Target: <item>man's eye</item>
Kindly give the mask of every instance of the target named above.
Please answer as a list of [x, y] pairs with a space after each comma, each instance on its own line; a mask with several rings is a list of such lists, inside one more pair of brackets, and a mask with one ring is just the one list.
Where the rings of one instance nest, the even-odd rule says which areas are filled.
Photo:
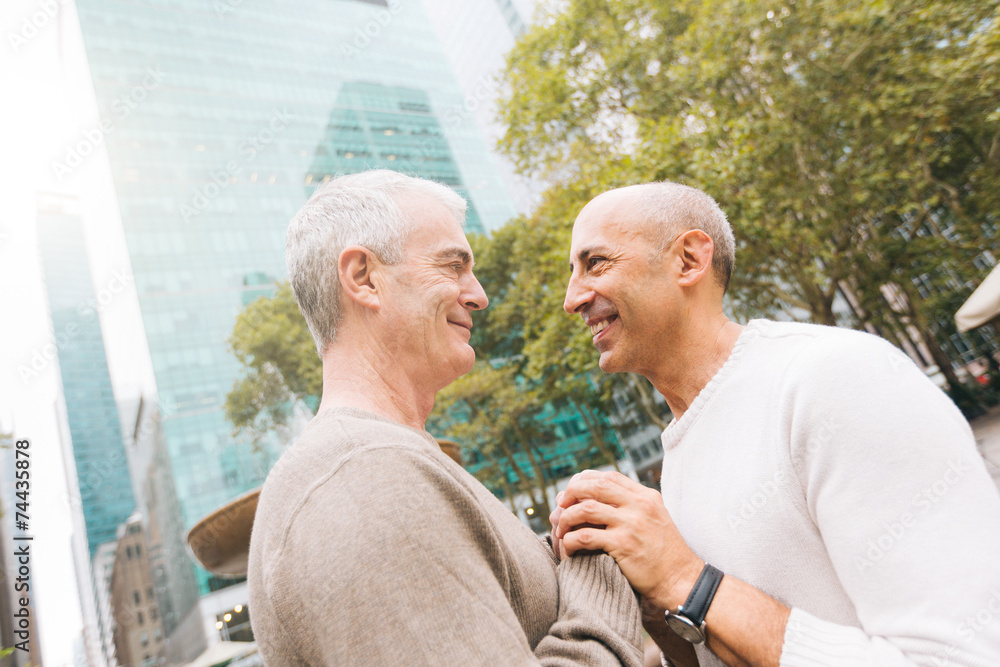
[[601, 262], [605, 261], [605, 258], [601, 257], [590, 257], [588, 260], [588, 266], [592, 268]]

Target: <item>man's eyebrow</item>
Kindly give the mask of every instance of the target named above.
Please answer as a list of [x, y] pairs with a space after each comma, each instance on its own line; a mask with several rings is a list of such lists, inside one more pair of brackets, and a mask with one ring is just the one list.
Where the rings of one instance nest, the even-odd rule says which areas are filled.
[[[577, 258], [581, 263], [585, 263], [590, 254], [595, 251], [593, 248], [585, 248], [580, 250], [577, 254]], [[573, 259], [571, 256], [569, 264], [569, 269], [572, 274], [573, 268]]]
[[436, 255], [436, 259], [457, 259], [461, 260], [463, 264], [472, 264], [472, 256], [468, 251], [460, 247], [452, 247], [441, 251]]

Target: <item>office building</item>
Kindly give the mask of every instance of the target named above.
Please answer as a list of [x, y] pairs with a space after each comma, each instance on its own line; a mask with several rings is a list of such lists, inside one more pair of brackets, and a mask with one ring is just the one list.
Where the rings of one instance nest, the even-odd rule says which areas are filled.
[[40, 199], [37, 223], [39, 252], [54, 337], [60, 390], [54, 413], [62, 444], [73, 529], [71, 545], [84, 624], [84, 640], [89, 662], [96, 666], [107, 664], [113, 659], [103, 573], [99, 558], [102, 546], [114, 542], [118, 526], [134, 511], [135, 504], [98, 313], [111, 294], [111, 287], [94, 290], [81, 220], [74, 210], [76, 203], [73, 199], [47, 196]]
[[[463, 91], [462, 104], [458, 107], [449, 109], [443, 118], [446, 124], [459, 123], [471, 118], [475, 121], [491, 149], [497, 145], [504, 129], [497, 119], [497, 102], [501, 89], [499, 78], [505, 65], [507, 55], [519, 37], [530, 27], [540, 4], [538, 0], [424, 0], [424, 5]], [[510, 161], [496, 150], [492, 150], [490, 156], [506, 186], [519, 213], [528, 214], [533, 210], [545, 188], [545, 183], [534, 177], [518, 174]]]
[[126, 430], [136, 496], [140, 499], [141, 523], [163, 638], [163, 657], [166, 664], [184, 664], [193, 660], [208, 647], [199, 601], [198, 587], [194, 567], [187, 554], [183, 538], [185, 532], [162, 424], [163, 416], [155, 401], [142, 398], [127, 408], [131, 424]]
[[137, 667], [150, 667], [159, 664], [159, 658], [165, 651], [163, 627], [154, 587], [148, 547], [143, 528], [142, 515], [137, 513], [119, 528], [118, 539], [114, 552], [110, 590], [114, 620], [114, 643], [119, 664]]
[[80, 218], [71, 213], [43, 209], [38, 216], [39, 249], [57, 349], [57, 357], [74, 464], [89, 554], [92, 558], [100, 545], [114, 540], [118, 525], [130, 515], [135, 507], [127, 461], [108, 369], [99, 315], [104, 293], [98, 294], [93, 287]]

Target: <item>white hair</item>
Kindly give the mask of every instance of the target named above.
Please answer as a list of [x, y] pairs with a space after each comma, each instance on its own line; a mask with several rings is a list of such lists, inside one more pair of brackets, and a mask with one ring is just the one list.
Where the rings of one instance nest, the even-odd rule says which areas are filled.
[[286, 266], [296, 300], [305, 318], [321, 359], [327, 346], [334, 341], [342, 313], [338, 265], [341, 252], [348, 246], [359, 245], [371, 250], [380, 261], [390, 265], [403, 262], [406, 242], [413, 224], [398, 206], [400, 196], [409, 194], [429, 197], [445, 206], [460, 224], [464, 223], [467, 204], [461, 195], [442, 184], [386, 170], [371, 170], [335, 178], [320, 186], [290, 222], [286, 238]]
[[668, 181], [629, 186], [637, 190], [636, 205], [638, 214], [655, 226], [655, 256], [661, 254], [681, 233], [694, 229], [702, 230], [712, 238], [714, 247], [712, 259], [713, 274], [719, 285], [726, 291], [735, 266], [735, 236], [725, 214], [712, 197], [696, 188]]

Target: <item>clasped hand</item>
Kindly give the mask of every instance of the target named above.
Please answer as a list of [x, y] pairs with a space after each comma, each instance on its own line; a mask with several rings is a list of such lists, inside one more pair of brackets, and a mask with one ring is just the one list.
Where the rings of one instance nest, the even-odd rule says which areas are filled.
[[618, 472], [601, 472], [588, 470], [573, 476], [566, 490], [557, 495], [557, 506], [551, 515], [553, 547], [562, 558], [583, 552], [602, 551], [614, 557], [626, 578], [644, 600], [662, 609], [675, 609], [683, 603], [704, 565], [685, 543], [663, 503], [661, 494]]

